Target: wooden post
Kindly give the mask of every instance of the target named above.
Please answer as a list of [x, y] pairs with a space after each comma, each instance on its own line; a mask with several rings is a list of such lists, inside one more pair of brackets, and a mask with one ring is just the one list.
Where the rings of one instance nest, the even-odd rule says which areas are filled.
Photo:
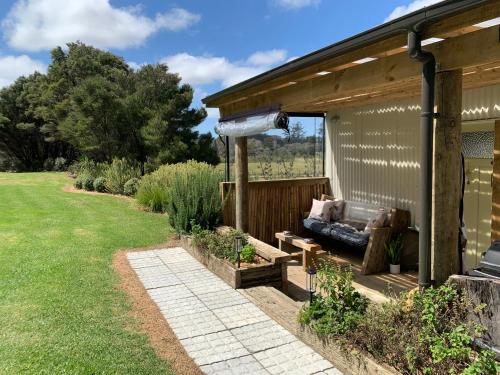
[[248, 232], [248, 206], [249, 208], [248, 199], [248, 165], [247, 142], [247, 137], [236, 137], [235, 142], [235, 174], [236, 196], [236, 228], [245, 232]]
[[459, 224], [459, 208], [461, 193], [461, 183], [462, 179], [461, 166], [461, 122], [462, 100], [462, 69], [450, 71], [444, 71], [436, 74], [436, 103], [438, 116], [434, 132], [433, 180], [432, 241], [432, 272], [434, 281], [438, 284], [444, 283], [450, 275], [459, 272], [460, 262], [458, 246]]
[[492, 200], [491, 223], [491, 241], [500, 240], [500, 120], [496, 120], [494, 132], [495, 132], [493, 167], [492, 184]]

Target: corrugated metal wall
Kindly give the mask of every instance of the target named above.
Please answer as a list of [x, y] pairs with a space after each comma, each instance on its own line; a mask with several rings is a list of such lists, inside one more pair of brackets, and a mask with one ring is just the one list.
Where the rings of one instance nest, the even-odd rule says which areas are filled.
[[[325, 160], [325, 175], [330, 178], [333, 194], [343, 199], [371, 203], [387, 207], [396, 207], [410, 210], [412, 214], [412, 224], [418, 223], [418, 213], [416, 209], [418, 199], [419, 185], [420, 137], [419, 131], [420, 113], [420, 98], [412, 98], [386, 104], [379, 104], [355, 108], [344, 108], [329, 112], [327, 116]], [[500, 86], [491, 86], [479, 89], [467, 90], [463, 95], [464, 120], [492, 119], [500, 116]]]

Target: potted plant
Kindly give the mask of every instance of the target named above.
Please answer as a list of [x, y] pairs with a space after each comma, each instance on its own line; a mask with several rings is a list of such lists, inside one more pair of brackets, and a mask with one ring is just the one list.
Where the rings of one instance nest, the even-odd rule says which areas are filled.
[[400, 274], [400, 260], [403, 247], [402, 235], [400, 234], [394, 238], [387, 244], [385, 246], [389, 258], [390, 266], [390, 274]]

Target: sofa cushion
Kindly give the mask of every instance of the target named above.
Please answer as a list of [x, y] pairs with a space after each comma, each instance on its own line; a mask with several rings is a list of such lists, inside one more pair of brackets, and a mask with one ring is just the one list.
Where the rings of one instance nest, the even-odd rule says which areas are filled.
[[316, 233], [345, 243], [351, 246], [362, 248], [367, 246], [370, 234], [357, 229], [353, 226], [343, 222], [326, 223], [318, 220], [308, 218], [303, 221], [304, 227]]
[[310, 230], [315, 233], [320, 234], [324, 236], [330, 236], [330, 224], [326, 222], [314, 219], [309, 218], [305, 218], [303, 222], [304, 227]]
[[359, 230], [352, 226], [344, 223], [337, 222], [330, 225], [330, 237], [334, 239], [345, 243], [351, 246], [362, 248], [366, 247], [368, 243], [370, 234]]

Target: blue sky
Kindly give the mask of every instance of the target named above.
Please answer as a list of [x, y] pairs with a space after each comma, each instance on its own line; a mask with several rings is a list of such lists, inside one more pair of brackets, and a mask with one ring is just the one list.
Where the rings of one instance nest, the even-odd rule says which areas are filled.
[[[79, 40], [121, 55], [134, 67], [144, 63], [165, 62], [187, 82], [195, 87], [195, 105], [199, 105], [202, 97], [300, 56], [380, 24], [386, 20], [434, 3], [439, 0], [352, 0], [348, 1], [330, 0], [163, 0], [138, 1], [134, 0], [1, 0], [0, 7], [2, 42], [0, 46], [0, 87], [8, 85], [19, 75], [29, 74], [35, 70], [44, 71], [50, 60], [50, 48], [69, 42]], [[211, 110], [207, 119], [198, 129], [203, 132], [212, 131], [219, 113]]]

